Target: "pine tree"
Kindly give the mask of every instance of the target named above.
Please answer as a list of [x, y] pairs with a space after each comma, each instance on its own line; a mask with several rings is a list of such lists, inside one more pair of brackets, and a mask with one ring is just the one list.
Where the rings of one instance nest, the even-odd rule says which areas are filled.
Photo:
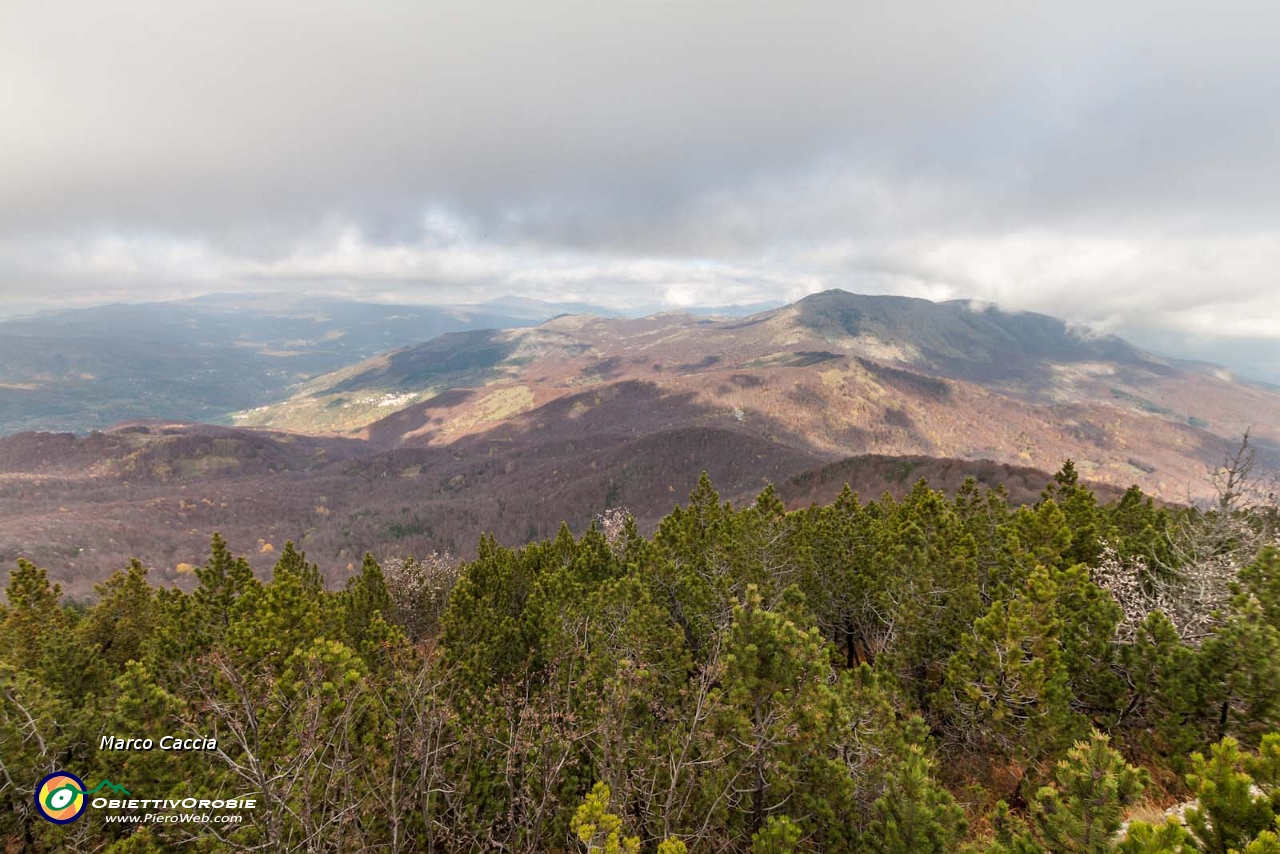
[[1158, 825], [1152, 825], [1146, 822], [1134, 821], [1128, 826], [1124, 838], [1117, 843], [1116, 850], [1122, 854], [1197, 854], [1198, 850], [1181, 822], [1167, 821]]
[[1063, 664], [1059, 639], [1062, 623], [1054, 608], [1057, 590], [1047, 569], [1039, 568], [1030, 576], [1026, 591], [1009, 601], [996, 601], [974, 627], [948, 665], [944, 687], [938, 701], [965, 740], [980, 750], [993, 751], [1026, 767], [1079, 729], [1082, 721], [1069, 708], [1068, 674]]
[[108, 666], [112, 674], [121, 672], [127, 662], [141, 659], [145, 645], [153, 633], [157, 617], [154, 590], [146, 581], [147, 569], [135, 558], [126, 571], [114, 573], [105, 583], [96, 586], [98, 601], [88, 612], [77, 627], [77, 631], [83, 642], [96, 649], [98, 659]]
[[872, 571], [878, 590], [876, 605], [886, 620], [885, 648], [877, 663], [894, 674], [910, 702], [928, 718], [935, 717], [933, 704], [944, 679], [948, 662], [983, 609], [975, 558], [976, 547], [949, 501], [921, 480], [903, 501], [885, 508]]
[[969, 476], [956, 493], [953, 504], [966, 534], [973, 540], [978, 585], [983, 604], [987, 606], [1010, 586], [1007, 529], [1011, 515], [1007, 493], [1002, 485], [980, 490], [975, 479]]
[[801, 830], [788, 816], [769, 816], [762, 828], [752, 835], [751, 854], [794, 854], [797, 850], [803, 834]]
[[1280, 548], [1270, 546], [1265, 548], [1253, 562], [1240, 572], [1240, 584], [1242, 593], [1257, 600], [1264, 620], [1273, 627], [1280, 631]]
[[1119, 653], [1115, 642], [1116, 630], [1122, 618], [1122, 611], [1110, 594], [1098, 587], [1090, 578], [1087, 568], [1077, 564], [1052, 574], [1057, 592], [1055, 610], [1061, 617], [1061, 643], [1063, 663], [1066, 670], [1074, 708], [1093, 717], [1097, 721], [1112, 721], [1120, 714], [1125, 685], [1117, 673]]
[[262, 664], [277, 672], [297, 649], [308, 646], [317, 638], [333, 634], [334, 623], [339, 621], [338, 610], [322, 596], [323, 590], [318, 568], [312, 564], [288, 542], [280, 554], [270, 582], [252, 587], [237, 603], [233, 623], [228, 629], [226, 645], [239, 665], [247, 667]]
[[[991, 854], [1280, 854], [1280, 685], [1280, 552], [1266, 549], [1246, 568], [1204, 633], [1186, 637], [1159, 611], [1132, 619], [1117, 638], [1115, 604], [1072, 557], [1090, 542], [1073, 537], [1075, 513], [1117, 549], [1156, 555], [1170, 518], [1134, 489], [1116, 504], [1098, 508], [1085, 497], [1073, 467], [1066, 467], [1037, 506], [1015, 515], [1002, 492], [968, 483], [952, 501], [920, 483], [901, 501], [888, 497], [862, 505], [848, 488], [833, 505], [787, 513], [772, 488], [738, 511], [722, 502], [706, 477], [648, 540], [630, 518], [617, 536], [569, 531], [516, 550], [485, 536], [444, 604], [439, 645], [409, 642], [386, 618], [397, 601], [372, 556], [342, 591], [326, 592], [317, 567], [288, 543], [265, 584], [216, 536], [195, 592], [152, 587], [138, 561], [99, 585], [96, 604], [66, 603], [44, 570], [20, 560], [0, 606], [0, 846], [39, 854], [68, 847], [149, 851], [193, 845], [198, 849], [437, 850], [758, 851], [987, 852]], [[134, 834], [92, 810], [68, 830], [37, 817], [30, 792], [42, 776], [59, 768], [124, 783], [145, 796], [214, 797], [253, 791], [261, 803], [237, 828], [154, 825]], [[1111, 746], [1154, 773], [1187, 770], [1196, 806], [1182, 823], [1120, 825], [1146, 778]], [[1043, 786], [1018, 808], [983, 809], [1002, 792], [964, 790], [978, 830], [991, 825], [993, 839], [966, 838], [965, 815], [931, 772], [931, 739], [945, 749], [947, 783], [998, 779], [1013, 767]], [[102, 734], [217, 736], [217, 752], [97, 751]], [[1091, 723], [1111, 733], [1074, 744]]]
[[1232, 733], [1255, 745], [1263, 734], [1280, 724], [1280, 630], [1269, 622], [1261, 602], [1251, 594], [1241, 593], [1233, 599], [1231, 616], [1201, 645], [1201, 665], [1205, 673], [1206, 691], [1211, 707], [1217, 709], [1216, 736], [1220, 738]]
[[387, 615], [391, 612], [391, 600], [381, 568], [371, 554], [366, 554], [359, 573], [351, 578], [347, 585], [344, 601], [344, 619], [346, 630], [346, 637], [357, 643], [361, 642], [367, 635], [376, 617]]
[[287, 579], [294, 583], [301, 594], [311, 599], [318, 598], [324, 588], [318, 565], [308, 562], [305, 553], [297, 550], [292, 540], [286, 542], [273, 569], [273, 581], [282, 582]]
[[1176, 770], [1181, 769], [1192, 752], [1203, 747], [1208, 741], [1209, 716], [1202, 662], [1196, 650], [1184, 644], [1170, 620], [1159, 611], [1153, 613], [1142, 623], [1132, 643], [1121, 650], [1122, 670], [1130, 687], [1118, 723], [1131, 741], [1147, 753], [1166, 758]]
[[963, 810], [946, 790], [931, 779], [930, 764], [919, 746], [911, 744], [897, 766], [890, 774], [887, 787], [873, 807], [873, 820], [864, 842], [866, 848], [879, 854], [947, 854], [955, 849], [965, 832], [967, 825]]
[[18, 559], [16, 570], [10, 571], [10, 581], [5, 590], [8, 606], [0, 605], [0, 659], [25, 670], [37, 670], [48, 661], [47, 655], [52, 645], [61, 642], [66, 620], [59, 603], [61, 592], [60, 584], [49, 584], [47, 571], [23, 559]]
[[834, 503], [826, 507], [813, 507], [795, 514], [799, 530], [795, 539], [800, 572], [799, 583], [825, 635], [833, 640], [843, 653], [845, 666], [851, 669], [874, 660], [885, 622], [878, 596], [883, 580], [875, 566], [876, 541], [875, 536], [877, 506], [863, 507], [847, 483]]
[[605, 783], [597, 783], [575, 812], [570, 827], [586, 854], [640, 854], [640, 841], [638, 837], [627, 837], [622, 835], [622, 820], [609, 811], [611, 792]]
[[1073, 563], [1069, 557], [1072, 548], [1073, 532], [1067, 516], [1053, 499], [1047, 499], [1033, 507], [1023, 507], [1018, 510], [1007, 530], [1016, 544], [1011, 543], [1011, 555], [1014, 561], [1025, 570], [1021, 577], [1012, 578], [1015, 587], [1035, 565], [1056, 569]]
[[1174, 817], [1154, 826], [1141, 822], [1133, 822], [1119, 848], [1122, 854], [1228, 854], [1232, 852], [1251, 854], [1273, 854], [1280, 842], [1280, 767], [1280, 732], [1266, 736], [1257, 755], [1246, 755], [1234, 739], [1228, 738], [1212, 746], [1209, 758], [1197, 753], [1191, 758], [1194, 771], [1186, 777], [1196, 798], [1185, 814], [1185, 825]]
[[220, 639], [230, 625], [234, 616], [236, 602], [258, 583], [246, 559], [233, 556], [228, 545], [219, 533], [213, 533], [208, 561], [195, 572], [199, 585], [192, 595], [194, 611], [192, 624], [186, 627], [192, 632], [191, 637], [207, 643]]
[[[1280, 793], [1273, 789], [1271, 794], [1255, 791], [1255, 781], [1249, 772], [1252, 764], [1240, 749], [1239, 743], [1229, 737], [1212, 747], [1208, 759], [1199, 753], [1192, 757], [1193, 772], [1187, 778], [1197, 797], [1197, 805], [1186, 812], [1186, 823], [1202, 854], [1227, 854], [1232, 851], [1241, 851], [1262, 832], [1273, 830], [1280, 807]], [[1280, 757], [1280, 738], [1271, 743], [1270, 757], [1266, 749], [1256, 766], [1265, 778], [1280, 772], [1280, 764], [1275, 764], [1275, 759]]]
[[[723, 771], [738, 782], [729, 787], [741, 797], [741, 803], [728, 820], [731, 834], [748, 836], [762, 830], [768, 817], [785, 804], [817, 810], [827, 801], [838, 802], [848, 795], [840, 790], [842, 778], [834, 773], [837, 767], [830, 754], [833, 693], [826, 681], [831, 666], [818, 629], [803, 628], [808, 619], [797, 596], [789, 597], [778, 611], [765, 610], [758, 588], [749, 586], [743, 603], [735, 608], [733, 622], [724, 644], [723, 689], [717, 700], [721, 707], [716, 729], [727, 744], [735, 746]], [[723, 787], [723, 780], [709, 776], [712, 787]]]
[[1155, 508], [1153, 500], [1135, 485], [1130, 487], [1118, 501], [1104, 509], [1108, 529], [1107, 538], [1115, 546], [1120, 557], [1125, 560], [1138, 558], [1154, 573], [1166, 573], [1175, 563], [1172, 547], [1171, 517], [1168, 510]]
[[727, 503], [723, 505], [707, 474], [703, 472], [685, 507], [677, 507], [660, 522], [653, 541], [657, 554], [651, 577], [656, 597], [669, 601], [672, 614], [686, 636], [686, 643], [697, 658], [705, 653], [714, 634], [730, 623], [737, 584], [728, 555], [735, 515]]
[[1280, 832], [1263, 831], [1245, 848], [1243, 854], [1280, 854]]
[[1095, 731], [1089, 740], [1078, 742], [1055, 767], [1051, 785], [1043, 787], [1036, 793], [1031, 812], [1031, 827], [1036, 838], [1048, 852], [1055, 854], [1108, 854], [1114, 849], [1113, 840], [1121, 825], [1125, 810], [1135, 802], [1145, 787], [1148, 777], [1147, 773], [1126, 764], [1121, 756], [1111, 748], [1107, 737]]
[[1072, 460], [1067, 459], [1042, 494], [1043, 503], [1054, 502], [1062, 512], [1067, 523], [1070, 534], [1068, 547], [1062, 554], [1064, 565], [1079, 564], [1094, 565], [1101, 554], [1102, 547], [1103, 519], [1093, 491], [1080, 483], [1078, 473]]

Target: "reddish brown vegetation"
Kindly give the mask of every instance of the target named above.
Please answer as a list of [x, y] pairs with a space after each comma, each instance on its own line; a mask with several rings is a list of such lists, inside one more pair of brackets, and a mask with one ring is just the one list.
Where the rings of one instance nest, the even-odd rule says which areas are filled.
[[[747, 499], [772, 481], [791, 505], [830, 500], [846, 481], [865, 494], [899, 493], [921, 477], [948, 491], [969, 475], [1008, 486], [1015, 501], [1029, 500], [1065, 458], [1074, 458], [1084, 478], [1105, 488], [1139, 487], [1166, 500], [1182, 501], [1249, 422], [1256, 422], [1255, 444], [1264, 455], [1280, 447], [1280, 395], [1200, 368], [1159, 361], [1115, 339], [1078, 339], [1049, 318], [974, 312], [960, 306], [829, 293], [743, 321], [716, 321], [672, 314], [630, 321], [564, 316], [533, 329], [450, 336], [343, 371], [331, 390], [356, 393], [447, 388], [366, 427], [360, 435], [341, 438], [222, 428], [140, 423], [87, 437], [27, 433], [0, 441], [0, 561], [29, 555], [77, 593], [136, 555], [155, 568], [155, 579], [185, 583], [179, 564], [199, 563], [212, 530], [220, 530], [242, 551], [261, 552], [262, 570], [271, 560], [264, 546], [294, 539], [335, 578], [369, 549], [381, 557], [446, 551], [466, 556], [484, 530], [512, 545], [551, 535], [562, 519], [580, 531], [608, 507], [626, 505], [646, 525], [668, 511], [706, 469], [727, 498]], [[319, 380], [306, 393], [325, 393]]]

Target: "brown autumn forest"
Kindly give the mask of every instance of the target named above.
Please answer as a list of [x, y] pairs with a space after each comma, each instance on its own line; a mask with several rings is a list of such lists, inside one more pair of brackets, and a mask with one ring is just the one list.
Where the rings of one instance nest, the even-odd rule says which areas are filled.
[[946, 303], [830, 292], [744, 319], [710, 319], [672, 313], [634, 320], [567, 315], [528, 329], [452, 333], [312, 379], [278, 403], [241, 412], [225, 427], [142, 420], [87, 435], [25, 433], [0, 440], [0, 561], [29, 556], [77, 596], [136, 555], [152, 568], [155, 582], [189, 584], [213, 530], [220, 531], [263, 572], [286, 539], [301, 544], [333, 584], [341, 581], [368, 551], [381, 558], [442, 552], [469, 555], [482, 531], [514, 546], [551, 535], [563, 520], [580, 532], [609, 507], [626, 507], [648, 531], [707, 470], [726, 497], [744, 501], [772, 482], [789, 507], [832, 499], [846, 481], [864, 495], [901, 494], [921, 477], [946, 490], [969, 476], [1010, 487], [1015, 502], [1033, 500], [1051, 471], [1071, 457], [1085, 480], [1110, 496], [1133, 484], [1164, 501], [1183, 502], [1205, 494], [1205, 472], [1248, 428], [1264, 463], [1280, 449], [1280, 393], [1209, 366], [1160, 358], [1113, 338], [1080, 335], [1054, 319]]

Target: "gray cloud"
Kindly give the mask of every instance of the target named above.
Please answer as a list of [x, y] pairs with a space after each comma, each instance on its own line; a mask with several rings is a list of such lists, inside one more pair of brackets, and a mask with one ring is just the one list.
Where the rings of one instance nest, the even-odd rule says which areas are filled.
[[398, 299], [481, 299], [505, 292], [616, 305], [714, 303], [789, 298], [824, 287], [986, 300], [1097, 325], [1254, 340], [1280, 338], [1280, 108], [1280, 13], [1270, 3], [574, 3], [131, 3], [55, 5], [17, 1], [0, 11], [0, 302], [146, 298], [251, 287], [312, 289]]

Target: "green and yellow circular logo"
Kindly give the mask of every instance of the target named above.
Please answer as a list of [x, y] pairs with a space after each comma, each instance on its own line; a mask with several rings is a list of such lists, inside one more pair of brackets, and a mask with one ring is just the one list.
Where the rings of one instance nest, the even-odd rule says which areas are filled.
[[83, 781], [75, 775], [64, 771], [59, 771], [45, 777], [35, 789], [35, 804], [40, 815], [48, 821], [58, 824], [67, 824], [76, 820], [86, 809], [88, 802]]

